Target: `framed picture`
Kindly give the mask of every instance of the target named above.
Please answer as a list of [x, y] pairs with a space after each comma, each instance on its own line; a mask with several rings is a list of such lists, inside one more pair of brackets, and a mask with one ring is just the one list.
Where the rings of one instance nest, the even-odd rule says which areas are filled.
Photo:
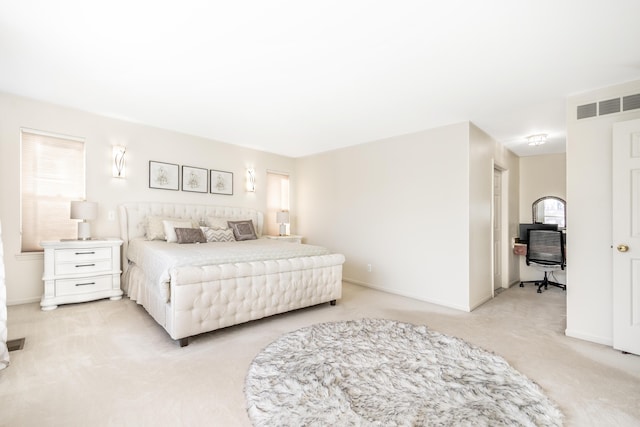
[[182, 165], [182, 191], [206, 193], [208, 192], [208, 170], [206, 169], [187, 166]]
[[214, 194], [233, 195], [233, 173], [229, 172], [214, 170], [210, 170], [210, 192]]
[[179, 191], [179, 166], [175, 164], [166, 163], [153, 161], [149, 161], [149, 188], [172, 190]]

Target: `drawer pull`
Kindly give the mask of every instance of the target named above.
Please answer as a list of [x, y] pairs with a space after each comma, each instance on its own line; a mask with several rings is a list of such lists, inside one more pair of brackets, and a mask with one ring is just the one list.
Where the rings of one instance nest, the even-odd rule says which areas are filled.
[[93, 267], [95, 266], [94, 262], [93, 264], [85, 264], [75, 265], [76, 268], [83, 267]]
[[91, 255], [95, 254], [95, 251], [89, 251], [85, 252], [75, 252], [75, 255]]
[[81, 286], [94, 285], [97, 283], [93, 282], [89, 282], [85, 283], [78, 283], [74, 285], [76, 286]]

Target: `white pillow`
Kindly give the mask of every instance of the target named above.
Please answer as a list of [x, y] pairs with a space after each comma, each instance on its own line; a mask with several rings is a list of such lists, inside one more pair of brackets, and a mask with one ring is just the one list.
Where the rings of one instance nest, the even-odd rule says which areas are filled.
[[166, 241], [176, 243], [177, 241], [177, 235], [174, 228], [194, 228], [191, 221], [175, 221], [163, 220], [164, 232], [166, 237]]
[[147, 240], [166, 240], [166, 235], [163, 222], [164, 220], [171, 221], [190, 221], [192, 225], [190, 226], [193, 228], [198, 226], [198, 221], [194, 220], [184, 219], [180, 218], [157, 216], [148, 216], [145, 221], [145, 234]]
[[207, 219], [207, 226], [212, 229], [215, 230], [229, 229], [229, 227], [227, 223], [228, 221], [232, 220], [232, 218], [222, 217], [208, 216]]

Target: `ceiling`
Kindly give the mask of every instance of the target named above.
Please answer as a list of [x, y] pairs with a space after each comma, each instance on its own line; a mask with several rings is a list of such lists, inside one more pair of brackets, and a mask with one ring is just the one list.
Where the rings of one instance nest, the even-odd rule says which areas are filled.
[[[640, 78], [640, 0], [549, 0], [459, 0], [435, 2], [392, 0], [313, 1], [119, 0], [96, 2], [81, 0], [0, 0], [0, 90], [104, 115], [279, 154], [296, 157], [469, 120], [520, 156], [565, 151], [565, 102], [568, 95]], [[526, 135], [548, 133], [549, 143], [533, 149], [526, 144]]]

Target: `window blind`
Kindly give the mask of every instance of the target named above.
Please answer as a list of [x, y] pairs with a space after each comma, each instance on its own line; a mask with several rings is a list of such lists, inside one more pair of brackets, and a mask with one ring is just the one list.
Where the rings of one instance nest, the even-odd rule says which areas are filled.
[[70, 201], [85, 199], [85, 145], [82, 139], [22, 129], [21, 134], [21, 248], [22, 252], [41, 251], [40, 241], [67, 238], [75, 238], [77, 234], [77, 221], [69, 219]]

